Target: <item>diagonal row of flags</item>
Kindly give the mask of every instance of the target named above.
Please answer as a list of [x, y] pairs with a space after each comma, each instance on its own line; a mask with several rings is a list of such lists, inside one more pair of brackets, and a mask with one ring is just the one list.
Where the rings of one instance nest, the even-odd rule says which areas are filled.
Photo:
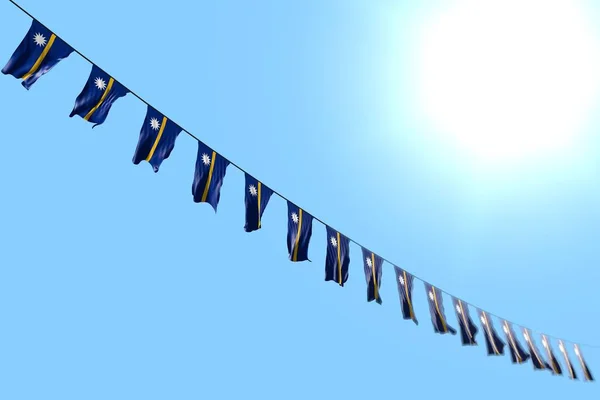
[[[558, 345], [566, 370], [565, 374], [555, 354], [547, 335], [540, 335], [544, 353], [540, 352], [529, 329], [521, 327], [526, 350], [518, 339], [511, 322], [502, 319], [503, 340], [495, 329], [490, 313], [477, 308], [477, 314], [486, 344], [487, 354], [491, 356], [503, 356], [508, 345], [512, 364], [521, 364], [530, 360], [535, 370], [547, 370], [556, 375], [567, 374], [572, 380], [579, 377], [575, 370], [563, 341], [559, 340]], [[22, 80], [22, 84], [27, 90], [40, 78], [75, 50], [34, 18], [29, 30], [1, 72]], [[120, 98], [132, 92], [93, 63], [91, 72], [81, 92], [76, 98], [70, 117], [77, 115], [96, 126], [105, 121], [113, 104]], [[162, 162], [170, 156], [177, 138], [183, 129], [147, 103], [147, 109], [133, 158], [134, 165], [146, 160], [157, 173]], [[194, 203], [209, 203], [216, 213], [220, 197], [220, 190], [231, 162], [199, 140], [192, 190]], [[293, 262], [307, 261], [314, 217], [287, 199], [287, 244], [289, 259]], [[325, 264], [325, 280], [334, 282], [343, 287], [349, 276], [350, 252], [350, 239], [326, 224], [327, 250]], [[274, 191], [245, 171], [245, 232], [251, 232], [261, 229], [261, 220]], [[362, 247], [363, 265], [367, 288], [367, 301], [382, 304], [380, 292], [384, 259], [370, 250]], [[443, 291], [423, 280], [427, 295], [431, 320], [435, 333], [457, 335], [457, 330], [448, 323], [443, 302]], [[412, 294], [415, 276], [394, 264], [395, 275], [403, 319], [419, 324], [414, 310]], [[469, 304], [451, 295], [463, 346], [478, 345], [476, 338], [480, 330], [471, 317]], [[577, 344], [573, 344], [573, 350], [581, 368], [583, 381], [595, 380]]]

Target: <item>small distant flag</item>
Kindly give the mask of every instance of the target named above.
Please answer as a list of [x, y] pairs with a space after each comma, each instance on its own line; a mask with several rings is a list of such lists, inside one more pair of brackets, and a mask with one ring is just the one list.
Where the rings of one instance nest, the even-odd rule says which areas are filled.
[[436, 333], [443, 334], [450, 333], [454, 335], [457, 333], [455, 329], [447, 324], [443, 303], [443, 299], [441, 291], [437, 288], [426, 282], [424, 283], [429, 303], [429, 309], [434, 330]]
[[494, 328], [493, 323], [491, 319], [485, 311], [479, 309], [479, 315], [484, 331], [484, 335], [486, 342], [487, 351], [488, 355], [493, 355], [497, 356], [505, 354], [503, 351], [505, 344], [500, 338]]
[[308, 258], [308, 251], [311, 235], [312, 237], [312, 223], [313, 217], [308, 213], [294, 204], [288, 201], [288, 222], [287, 245], [290, 260], [294, 262], [306, 261], [310, 261]]
[[542, 343], [546, 351], [548, 358], [552, 373], [556, 375], [562, 375], [562, 370], [560, 365], [556, 357], [555, 356], [550, 344], [546, 336], [542, 334]]
[[29, 30], [5, 66], [2, 70], [2, 74], [9, 74], [18, 79], [22, 79], [22, 85], [28, 90], [39, 78], [48, 72], [59, 62], [63, 59], [68, 57], [74, 50], [51, 31], [34, 19]]
[[580, 362], [581, 367], [584, 373], [584, 380], [587, 381], [594, 381], [594, 379], [591, 372], [586, 363], [578, 345], [574, 343], [574, 351]]
[[568, 369], [570, 379], [574, 379], [573, 380], [577, 379], [577, 375], [574, 369], [571, 361], [569, 357], [563, 342], [562, 340], [559, 340], [559, 349], [560, 351], [563, 355], [565, 362], [567, 366], [567, 371]]
[[146, 115], [140, 133], [138, 144], [133, 157], [133, 163], [137, 165], [144, 160], [150, 163], [155, 173], [159, 171], [159, 167], [164, 160], [168, 158], [174, 147], [176, 139], [182, 130], [180, 127], [150, 106], [148, 106]]
[[534, 342], [528, 329], [523, 327], [523, 335], [528, 346], [531, 357], [532, 362], [534, 369], [538, 370], [551, 369], [547, 362], [542, 358]]
[[245, 173], [245, 223], [244, 230], [247, 232], [255, 231], [261, 228], [261, 222], [262, 216], [273, 193], [271, 189], [247, 173]]
[[478, 332], [478, 329], [471, 319], [469, 311], [468, 304], [463, 302], [459, 299], [455, 297], [452, 297], [453, 303], [458, 321], [461, 334], [462, 345], [477, 345], [475, 337]]
[[230, 162], [200, 141], [198, 141], [198, 148], [194, 179], [192, 187], [193, 200], [197, 203], [205, 202], [211, 205], [216, 213], [220, 197], [220, 191], [226, 172], [226, 170]]
[[337, 231], [326, 225], [327, 241], [327, 251], [325, 267], [325, 281], [333, 281], [343, 287], [348, 278], [348, 269], [350, 261], [349, 250], [349, 239]]
[[396, 266], [394, 266], [395, 273], [402, 313], [405, 320], [412, 320], [418, 326], [418, 321], [415, 314], [413, 306], [412, 296], [413, 282], [414, 278], [411, 274], [400, 268]]
[[85, 120], [95, 124], [93, 127], [103, 123], [108, 115], [112, 105], [118, 98], [123, 97], [130, 91], [109, 75], [93, 64], [91, 72], [83, 89], [76, 99], [75, 104], [70, 116], [78, 115]]
[[511, 355], [512, 363], [517, 363], [519, 364], [524, 363], [528, 360], [530, 356], [522, 347], [520, 343], [517, 339], [513, 330], [512, 324], [505, 320], [503, 322], [503, 329], [507, 338]]
[[382, 304], [380, 293], [383, 259], [372, 252], [362, 247], [364, 269], [367, 286], [367, 296], [368, 302], [375, 300], [378, 304]]

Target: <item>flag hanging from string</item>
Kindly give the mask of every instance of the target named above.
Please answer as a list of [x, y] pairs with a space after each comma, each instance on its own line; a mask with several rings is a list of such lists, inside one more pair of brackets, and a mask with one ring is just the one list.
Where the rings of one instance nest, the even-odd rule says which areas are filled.
[[412, 297], [413, 282], [414, 278], [413, 275], [402, 269], [396, 266], [394, 266], [395, 273], [402, 313], [404, 320], [412, 320], [418, 326], [418, 321], [415, 314]]
[[220, 196], [220, 192], [226, 172], [228, 166], [230, 162], [200, 141], [198, 141], [197, 160], [196, 159], [194, 178], [192, 186], [192, 193], [194, 202], [199, 203], [209, 203], [213, 208], [216, 214]]
[[459, 328], [461, 332], [461, 340], [463, 345], [477, 345], [475, 337], [478, 332], [478, 329], [471, 319], [469, 310], [468, 305], [461, 300], [453, 296], [452, 297], [453, 303], [455, 310], [457, 319], [459, 323]]
[[482, 310], [479, 310], [479, 314], [481, 322], [483, 327], [484, 333], [484, 337], [486, 341], [486, 346], [488, 355], [492, 355], [497, 356], [504, 354], [504, 349], [505, 343], [501, 340], [496, 331], [493, 325], [493, 322], [486, 312]]
[[349, 239], [337, 231], [326, 225], [327, 243], [327, 250], [325, 268], [325, 281], [333, 281], [343, 287], [348, 278], [348, 269], [350, 261], [349, 252]]
[[273, 193], [272, 190], [247, 173], [245, 173], [245, 223], [244, 230], [247, 232], [255, 231], [261, 228], [261, 224], [262, 216]]
[[367, 286], [367, 298], [368, 302], [375, 301], [379, 304], [382, 304], [380, 293], [383, 259], [374, 253], [362, 247], [364, 269]]
[[433, 324], [434, 332], [441, 334], [451, 333], [453, 336], [457, 333], [455, 329], [447, 324], [443, 303], [442, 292], [437, 288], [427, 282], [424, 282], [428, 300], [432, 324]]
[[288, 249], [289, 259], [294, 262], [309, 261], [308, 256], [308, 250], [310, 241], [312, 234], [312, 225], [313, 217], [308, 213], [294, 204], [288, 201], [288, 219], [287, 247]]

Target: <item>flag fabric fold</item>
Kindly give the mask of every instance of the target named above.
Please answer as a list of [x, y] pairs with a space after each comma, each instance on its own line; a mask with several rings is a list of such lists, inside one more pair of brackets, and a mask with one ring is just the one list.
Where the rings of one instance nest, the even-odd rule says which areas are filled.
[[516, 337], [511, 323], [505, 320], [503, 322], [503, 329], [507, 338], [511, 355], [512, 363], [517, 363], [519, 364], [524, 363], [531, 357], [522, 347], [520, 343]]
[[229, 161], [200, 141], [198, 141], [198, 147], [192, 191], [193, 199], [195, 203], [209, 203], [213, 208], [216, 214], [220, 196], [220, 192], [226, 172], [226, 170], [230, 163]]
[[551, 370], [554, 375], [562, 375], [562, 369], [556, 357], [555, 356], [551, 346], [546, 336], [542, 334], [542, 344], [546, 351], [547, 356], [549, 361], [549, 365]]
[[255, 231], [261, 228], [261, 220], [264, 212], [273, 193], [271, 189], [247, 173], [245, 173], [245, 223], [244, 230], [247, 232]]
[[308, 251], [311, 235], [312, 237], [312, 225], [313, 217], [308, 213], [294, 204], [288, 201], [288, 219], [287, 245], [289, 258], [292, 262], [310, 261], [308, 258]]
[[485, 311], [479, 309], [479, 316], [483, 327], [484, 333], [484, 337], [486, 341], [486, 346], [488, 355], [493, 355], [498, 356], [504, 354], [504, 348], [505, 344], [498, 335], [494, 328], [493, 323], [491, 319]]
[[130, 91], [105, 72], [95, 65], [93, 65], [88, 79], [81, 92], [76, 99], [74, 107], [69, 116], [78, 115], [87, 121], [94, 123], [93, 127], [102, 124], [107, 117], [112, 105], [117, 99], [125, 96]]
[[182, 130], [179, 126], [150, 106], [148, 104], [147, 113], [140, 131], [140, 135], [133, 159], [133, 163], [137, 165], [144, 160], [150, 163], [155, 173], [159, 171], [159, 168], [162, 162], [169, 157], [174, 147], [176, 139]]
[[383, 259], [374, 253], [362, 247], [364, 269], [367, 286], [367, 298], [368, 302], [375, 301], [379, 304], [382, 304], [380, 293]]
[[442, 293], [439, 289], [428, 283], [424, 282], [428, 300], [432, 324], [433, 324], [434, 332], [441, 334], [451, 333], [454, 336], [457, 332], [455, 329], [447, 324], [443, 303]]
[[348, 272], [350, 260], [349, 253], [349, 239], [339, 232], [328, 226], [326, 226], [327, 242], [327, 250], [325, 268], [325, 281], [333, 281], [343, 287], [348, 278]]
[[28, 90], [39, 78], [48, 72], [63, 59], [67, 58], [74, 50], [61, 39], [35, 19], [33, 19], [29, 30], [2, 70], [2, 74], [11, 75], [22, 80], [21, 84]]
[[578, 378], [577, 374], [569, 357], [566, 349], [562, 340], [559, 340], [559, 349], [563, 356], [565, 363], [567, 366], [567, 370], [569, 373], [569, 378], [573, 380], [579, 379]]
[[582, 354], [578, 345], [574, 343], [574, 351], [576, 355], [580, 362], [581, 367], [583, 371], [584, 380], [587, 381], [594, 381], [593, 375], [592, 374]]
[[528, 329], [526, 328], [522, 328], [523, 336], [528, 346], [530, 355], [531, 355], [531, 359], [533, 366], [535, 370], [540, 370], [551, 369], [547, 362], [542, 358], [540, 353], [535, 344]]
[[452, 297], [454, 307], [457, 319], [459, 322], [459, 327], [461, 334], [461, 340], [463, 346], [470, 345], [477, 345], [475, 337], [479, 330], [470, 317], [470, 314], [468, 304], [459, 299], [455, 297]]
[[394, 266], [395, 273], [402, 313], [404, 320], [412, 320], [418, 326], [418, 321], [416, 317], [413, 305], [412, 294], [414, 276], [402, 269], [396, 266]]

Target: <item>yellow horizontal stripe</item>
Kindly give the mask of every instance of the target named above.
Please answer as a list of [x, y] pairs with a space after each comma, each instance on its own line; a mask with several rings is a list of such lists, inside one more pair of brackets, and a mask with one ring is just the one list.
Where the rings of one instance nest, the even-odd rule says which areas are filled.
[[23, 81], [29, 77], [37, 71], [50, 50], [55, 40], [56, 36], [52, 34], [47, 44], [38, 58], [34, 64], [28, 72], [24, 75], [22, 77]]
[[153, 156], [158, 144], [159, 143], [161, 138], [167, 122], [167, 118], [163, 115], [162, 123], [160, 129], [151, 149], [146, 159], [149, 162]]
[[89, 119], [97, 109], [101, 106], [105, 99], [107, 95], [111, 89], [113, 85], [114, 79], [111, 77], [107, 86], [101, 98], [95, 107], [94, 107], [88, 112], [84, 118], [87, 122]]

